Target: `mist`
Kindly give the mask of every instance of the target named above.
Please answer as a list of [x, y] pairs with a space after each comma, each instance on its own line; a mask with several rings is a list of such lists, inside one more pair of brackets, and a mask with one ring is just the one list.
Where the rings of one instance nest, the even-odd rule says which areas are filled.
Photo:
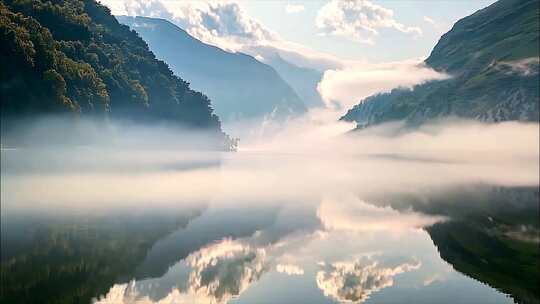
[[438, 72], [425, 65], [422, 58], [394, 62], [378, 63], [352, 62], [341, 68], [326, 70], [318, 86], [318, 91], [328, 107], [336, 107], [345, 111], [360, 102], [365, 98], [378, 93], [388, 92], [392, 89], [399, 87], [404, 88], [411, 88], [415, 85], [421, 84], [428, 81], [432, 81], [448, 79], [450, 75]]
[[287, 3], [266, 1], [122, 0], [4, 1], [0, 4], [2, 31], [0, 86], [0, 303], [190, 304], [313, 303], [435, 303], [539, 303], [540, 253], [540, 191], [539, 50], [530, 43], [538, 40], [538, 0], [481, 0], [441, 5], [410, 1], [337, 0]]
[[3, 148], [63, 148], [68, 149], [76, 147], [93, 147], [123, 149], [164, 149], [199, 150], [222, 150], [227, 148], [223, 138], [224, 134], [211, 129], [190, 127], [177, 123], [172, 123], [168, 121], [160, 121], [152, 122], [143, 120], [139, 121], [115, 118], [90, 116], [86, 117], [78, 117], [67, 115], [42, 115], [26, 119], [10, 120], [3, 122], [1, 141]]
[[[495, 124], [458, 120], [436, 121], [413, 130], [403, 128], [403, 123], [396, 122], [359, 131], [350, 132], [354, 126], [349, 123], [330, 121], [333, 114], [328, 111], [312, 111], [302, 117], [289, 121], [286, 127], [271, 129], [263, 135], [243, 138], [238, 153], [183, 148], [203, 141], [213, 135], [164, 125], [154, 126], [130, 125], [126, 123], [108, 126], [115, 130], [123, 130], [118, 137], [104, 138], [91, 127], [80, 128], [86, 139], [82, 145], [42, 145], [38, 147], [18, 146], [2, 147], [2, 208], [32, 208], [36, 210], [67, 210], [71, 209], [103, 211], [112, 209], [193, 206], [202, 202], [220, 205], [258, 205], [303, 204], [318, 205], [323, 199], [331, 199], [346, 194], [362, 198], [379, 193], [414, 192], [428, 191], [470, 184], [484, 184], [500, 186], [534, 186], [539, 184], [539, 125], [535, 123], [508, 122]], [[24, 132], [26, 139], [49, 141], [51, 137], [42, 135], [53, 130], [51, 120], [43, 120]], [[66, 127], [57, 121], [56, 126]]]
[[[534, 186], [539, 184], [539, 123], [506, 122], [494, 124], [450, 118], [433, 121], [416, 128], [407, 127], [403, 122], [396, 121], [357, 131], [355, 123], [340, 121], [343, 111], [367, 96], [397, 87], [411, 87], [422, 82], [445, 79], [450, 76], [430, 69], [418, 59], [378, 64], [355, 62], [344, 67], [326, 71], [318, 87], [327, 107], [310, 109], [305, 114], [277, 120], [270, 117], [224, 123], [223, 128], [228, 135], [185, 127], [169, 123], [148, 123], [136, 121], [50, 116], [17, 122], [2, 130], [2, 208], [32, 208], [46, 210], [71, 210], [106, 212], [112, 208], [122, 210], [158, 207], [166, 208], [191, 207], [200, 204], [233, 205], [262, 205], [305, 204], [317, 206], [326, 200], [341, 200], [342, 195], [351, 195], [361, 199], [382, 193], [421, 192], [472, 184], [484, 184], [500, 186]], [[226, 152], [224, 138], [240, 138], [238, 152]]]

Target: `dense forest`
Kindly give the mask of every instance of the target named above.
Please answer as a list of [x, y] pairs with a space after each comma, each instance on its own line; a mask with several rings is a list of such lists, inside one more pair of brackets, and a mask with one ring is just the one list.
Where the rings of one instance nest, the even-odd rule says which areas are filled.
[[92, 0], [54, 1], [36, 0], [8, 0], [0, 2], [0, 51], [1, 69], [0, 73], [1, 113], [3, 123], [24, 117], [33, 117], [37, 114], [67, 114], [71, 117], [96, 117], [119, 118], [142, 122], [174, 122], [186, 127], [209, 129], [227, 142], [227, 137], [221, 130], [219, 119], [213, 112], [209, 99], [204, 95], [189, 88], [189, 83], [174, 75], [166, 64], [156, 58], [136, 32], [121, 24], [112, 16], [108, 8]]

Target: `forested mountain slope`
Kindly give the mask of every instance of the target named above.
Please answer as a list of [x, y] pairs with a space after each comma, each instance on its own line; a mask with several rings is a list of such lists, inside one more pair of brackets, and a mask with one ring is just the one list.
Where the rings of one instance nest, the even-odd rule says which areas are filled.
[[368, 97], [350, 110], [341, 119], [356, 122], [360, 128], [393, 120], [403, 120], [409, 125], [415, 126], [431, 119], [453, 116], [492, 122], [512, 120], [527, 121], [539, 121], [539, 0], [501, 0], [458, 21], [449, 32], [443, 35], [425, 62], [428, 66], [438, 71], [448, 73], [452, 78], [441, 81], [434, 81], [415, 86], [412, 90], [397, 88], [388, 93], [384, 93]]
[[20, 118], [33, 117], [37, 115], [71, 113], [70, 117], [99, 117], [120, 118], [140, 122], [165, 122], [176, 123], [186, 127], [209, 130], [225, 139], [218, 117], [212, 113], [210, 101], [206, 96], [189, 88], [189, 83], [174, 75], [165, 62], [157, 59], [137, 33], [122, 25], [111, 15], [109, 9], [92, 0], [52, 1], [7, 0], [0, 3], [0, 50], [1, 70], [0, 75], [1, 111], [3, 124]]

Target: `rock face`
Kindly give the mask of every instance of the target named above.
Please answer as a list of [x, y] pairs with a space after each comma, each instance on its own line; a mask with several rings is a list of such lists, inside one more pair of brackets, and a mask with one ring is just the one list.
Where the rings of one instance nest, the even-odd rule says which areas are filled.
[[412, 90], [399, 88], [389, 92], [368, 97], [351, 109], [343, 116], [342, 120], [358, 122], [358, 128], [395, 120], [404, 120], [409, 126], [416, 126], [428, 120], [452, 116], [491, 122], [512, 120], [527, 121], [539, 121], [539, 0], [501, 0], [458, 21], [449, 32], [443, 35], [425, 62], [431, 68], [451, 75], [450, 79], [439, 81], [433, 81], [415, 86]]
[[171, 67], [175, 74], [188, 80], [194, 88], [205, 92], [210, 98], [217, 114], [225, 121], [244, 118], [253, 118], [267, 115], [284, 116], [305, 111], [305, 105], [293, 89], [280, 76], [272, 67], [258, 61], [251, 56], [241, 53], [231, 53], [204, 43], [191, 36], [187, 32], [166, 20], [142, 17], [117, 16], [119, 21], [129, 26], [138, 33], [148, 43], [150, 48], [158, 58], [166, 61]]

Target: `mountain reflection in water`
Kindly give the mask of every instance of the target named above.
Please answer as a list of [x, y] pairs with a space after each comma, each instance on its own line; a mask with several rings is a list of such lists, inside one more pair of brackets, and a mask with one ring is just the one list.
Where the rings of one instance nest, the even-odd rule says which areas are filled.
[[[462, 163], [383, 158], [352, 158], [319, 165], [337, 167], [340, 171], [330, 170], [322, 177], [313, 178], [319, 159], [297, 155], [223, 154], [192, 157], [164, 153], [163, 161], [142, 163], [136, 158], [115, 162], [116, 168], [96, 166], [87, 174], [78, 171], [80, 159], [72, 159], [69, 170], [16, 166], [17, 155], [3, 151], [2, 161], [11, 156], [9, 170], [2, 170], [1, 303], [381, 303], [538, 303], [539, 237], [537, 181], [529, 168], [523, 166], [510, 173], [520, 177], [516, 180], [493, 180], [495, 166], [481, 165], [487, 173], [477, 172], [469, 179], [466, 173], [482, 168]], [[395, 168], [383, 184], [385, 173], [368, 171], [374, 168]], [[440, 180], [412, 176], [414, 171], [430, 172]], [[60, 189], [66, 187], [61, 193], [48, 193]]]

